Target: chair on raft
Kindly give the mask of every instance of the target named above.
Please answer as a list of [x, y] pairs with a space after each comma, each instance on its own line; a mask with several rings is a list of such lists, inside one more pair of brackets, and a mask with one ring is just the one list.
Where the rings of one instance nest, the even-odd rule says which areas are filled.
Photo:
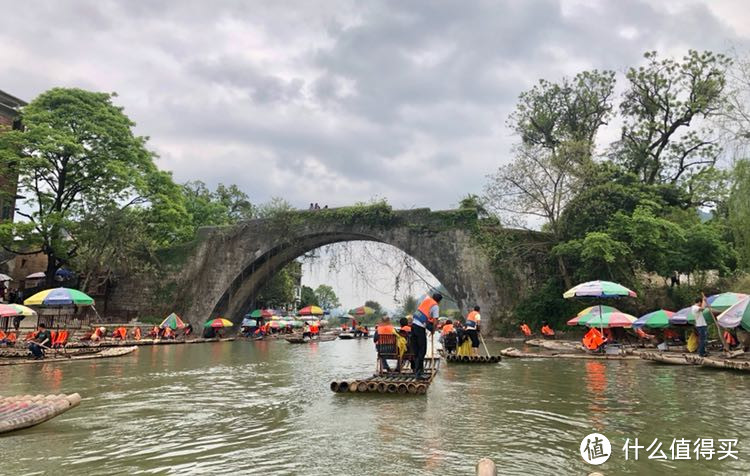
[[57, 334], [52, 341], [50, 347], [55, 348], [61, 348], [66, 346], [68, 340], [69, 332], [66, 330], [60, 330]]
[[400, 369], [401, 365], [401, 360], [398, 352], [397, 341], [397, 336], [394, 334], [385, 334], [383, 335], [378, 335], [378, 341], [376, 345], [377, 357], [377, 373], [380, 374], [385, 373], [382, 367], [382, 363], [383, 359], [392, 360], [397, 360], [397, 369]]

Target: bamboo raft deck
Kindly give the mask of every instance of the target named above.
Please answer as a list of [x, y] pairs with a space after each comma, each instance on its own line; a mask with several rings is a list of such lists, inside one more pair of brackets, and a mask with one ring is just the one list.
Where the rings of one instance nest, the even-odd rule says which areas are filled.
[[460, 356], [453, 354], [448, 354], [444, 356], [446, 362], [465, 364], [484, 364], [495, 363], [500, 362], [502, 358], [501, 355], [477, 356]]
[[575, 353], [558, 353], [554, 352], [546, 353], [539, 353], [525, 352], [515, 348], [505, 348], [500, 353], [503, 357], [514, 358], [525, 358], [529, 359], [548, 358], [578, 359], [583, 360], [640, 360], [640, 356], [633, 354], [622, 354], [618, 355], [610, 354], [597, 354]]
[[386, 372], [362, 379], [334, 381], [330, 382], [330, 388], [333, 392], [340, 393], [376, 393], [424, 395], [437, 374], [440, 364], [440, 357], [426, 357], [424, 360], [426, 379], [417, 379], [412, 372]]
[[0, 434], [29, 427], [42, 423], [63, 413], [79, 405], [82, 397], [77, 393], [67, 395], [28, 395], [8, 397], [0, 397]]
[[642, 359], [654, 362], [673, 365], [699, 366], [712, 368], [736, 370], [741, 371], [750, 371], [750, 362], [746, 355], [740, 354], [742, 358], [732, 358], [738, 356], [724, 357], [701, 357], [696, 354], [691, 354], [687, 353], [670, 355], [669, 353], [657, 352], [643, 352], [639, 355]]
[[101, 351], [67, 355], [62, 352], [56, 353], [47, 350], [47, 356], [43, 359], [21, 358], [16, 358], [0, 360], [0, 366], [30, 364], [41, 364], [55, 362], [67, 362], [92, 359], [103, 358], [117, 357], [129, 354], [135, 351], [137, 348], [135, 345], [130, 347], [110, 348], [103, 348]]
[[320, 342], [327, 342], [336, 340], [337, 337], [333, 335], [327, 336], [322, 336], [315, 338], [310, 338], [306, 339], [302, 337], [298, 336], [288, 336], [283, 338], [289, 343], [292, 344], [304, 344]]

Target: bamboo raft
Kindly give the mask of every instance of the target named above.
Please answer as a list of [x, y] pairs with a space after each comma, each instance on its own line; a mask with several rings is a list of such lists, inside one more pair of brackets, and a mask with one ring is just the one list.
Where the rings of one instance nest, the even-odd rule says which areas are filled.
[[0, 397], [0, 434], [33, 426], [42, 423], [63, 413], [79, 405], [82, 397], [77, 393], [69, 395], [29, 395], [9, 397]]
[[448, 354], [444, 356], [447, 363], [448, 362], [458, 363], [465, 364], [479, 364], [496, 363], [501, 361], [501, 355], [477, 356], [460, 356], [453, 354]]
[[407, 373], [389, 372], [374, 375], [366, 379], [333, 381], [330, 384], [330, 388], [333, 392], [340, 393], [376, 393], [424, 395], [437, 374], [439, 367], [440, 357], [430, 358], [424, 358], [425, 370], [426, 379], [417, 379], [412, 372]]
[[62, 352], [56, 353], [48, 351], [48, 356], [43, 359], [38, 359], [27, 358], [21, 359], [17, 358], [4, 360], [0, 360], [0, 366], [27, 364], [32, 364], [56, 362], [67, 362], [100, 358], [106, 358], [122, 356], [134, 352], [137, 348], [135, 345], [130, 347], [110, 348], [104, 348], [97, 352], [88, 352], [77, 354], [67, 355]]
[[336, 339], [336, 335], [330, 335], [328, 336], [322, 336], [315, 338], [310, 338], [306, 339], [302, 337], [298, 336], [288, 336], [284, 338], [288, 343], [293, 344], [305, 344], [315, 342], [325, 342], [332, 341]]
[[750, 371], [750, 361], [746, 357], [739, 359], [728, 357], [701, 357], [695, 354], [677, 354], [671, 355], [667, 353], [659, 352], [643, 352], [639, 355], [642, 359], [654, 362], [675, 365], [683, 365], [700, 366], [714, 368], [744, 371]]
[[500, 353], [503, 357], [516, 358], [561, 358], [570, 359], [593, 360], [639, 360], [641, 356], [632, 354], [619, 355], [605, 354], [565, 353], [557, 353], [553, 352], [549, 353], [534, 353], [521, 351], [520, 349], [514, 348], [505, 348]]
[[92, 342], [90, 341], [81, 341], [71, 342], [67, 344], [66, 348], [87, 348], [124, 347], [154, 345], [190, 344], [213, 342], [225, 342], [234, 341], [237, 337], [229, 337], [225, 338], [199, 338], [186, 340], [172, 339], [145, 339], [137, 340], [133, 339], [119, 340], [109, 340]]

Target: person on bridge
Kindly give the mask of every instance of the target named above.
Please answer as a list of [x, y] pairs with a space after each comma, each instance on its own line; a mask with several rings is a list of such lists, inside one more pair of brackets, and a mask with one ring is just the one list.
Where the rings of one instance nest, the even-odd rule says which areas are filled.
[[481, 321], [480, 308], [479, 306], [475, 306], [471, 312], [467, 315], [466, 322], [466, 334], [471, 341], [472, 355], [477, 356], [479, 355], [478, 348], [479, 350], [479, 334]]
[[426, 334], [427, 330], [433, 332], [435, 322], [439, 316], [439, 304], [442, 300], [442, 296], [439, 292], [435, 292], [432, 296], [427, 296], [421, 303], [413, 315], [412, 330], [412, 343], [414, 358], [414, 371], [417, 378], [423, 378], [424, 366], [424, 360], [427, 348], [427, 341]]

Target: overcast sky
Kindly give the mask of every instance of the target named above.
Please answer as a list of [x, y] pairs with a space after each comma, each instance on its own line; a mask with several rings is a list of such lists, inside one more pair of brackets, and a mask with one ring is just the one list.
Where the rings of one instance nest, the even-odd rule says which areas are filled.
[[173, 171], [176, 181], [202, 180], [209, 184], [236, 183], [257, 203], [278, 195], [303, 208], [312, 201], [335, 206], [384, 196], [396, 207], [450, 207], [468, 192], [480, 193], [486, 175], [507, 160], [513, 138], [504, 123], [519, 94], [540, 78], [555, 80], [587, 68], [622, 70], [637, 63], [647, 49], [681, 57], [688, 48], [726, 51], [732, 47], [746, 47], [750, 33], [750, 2], [742, 0], [664, 1], [517, 0], [513, 1], [188, 1], [34, 1], [0, 0], [0, 89], [26, 100], [55, 85], [118, 92], [118, 100], [160, 157], [159, 167]]

